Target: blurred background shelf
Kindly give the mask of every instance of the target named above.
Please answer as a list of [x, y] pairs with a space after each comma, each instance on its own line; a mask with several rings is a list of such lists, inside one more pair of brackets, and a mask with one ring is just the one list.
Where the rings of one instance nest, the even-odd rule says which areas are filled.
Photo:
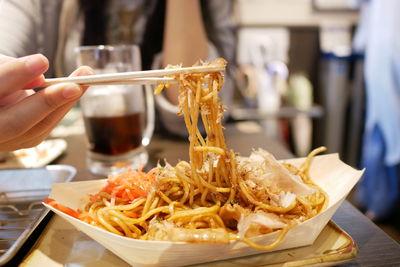
[[290, 119], [302, 114], [315, 119], [323, 117], [324, 111], [322, 107], [318, 105], [315, 105], [310, 108], [305, 110], [302, 110], [294, 107], [286, 106], [281, 107], [276, 113], [261, 112], [258, 110], [253, 108], [251, 109], [248, 108], [234, 107], [230, 109], [230, 113], [231, 117], [235, 120], [252, 120], [275, 119]]

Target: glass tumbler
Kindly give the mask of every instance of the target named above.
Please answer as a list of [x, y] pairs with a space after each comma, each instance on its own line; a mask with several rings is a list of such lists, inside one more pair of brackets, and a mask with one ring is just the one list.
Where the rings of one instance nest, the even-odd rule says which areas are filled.
[[[84, 122], [87, 142], [87, 164], [89, 169], [93, 174], [102, 175], [116, 174], [125, 170], [129, 167], [136, 168], [146, 164], [148, 160], [148, 155], [146, 147], [150, 142], [153, 133], [155, 120], [154, 99], [150, 86], [134, 85], [96, 85], [89, 87], [80, 100], [80, 105]], [[87, 65], [94, 69], [95, 74], [124, 72], [141, 70], [141, 60], [139, 47], [135, 45], [107, 46], [102, 45], [100, 46], [81, 46], [76, 48], [78, 66]]]

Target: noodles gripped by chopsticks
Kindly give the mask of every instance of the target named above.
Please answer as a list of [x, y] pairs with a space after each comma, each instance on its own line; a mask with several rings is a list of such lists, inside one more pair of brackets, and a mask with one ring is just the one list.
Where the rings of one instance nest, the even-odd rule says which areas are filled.
[[[117, 176], [109, 178], [107, 186], [98, 193], [92, 196], [84, 211], [74, 211], [63, 206], [52, 200], [46, 200], [49, 204], [92, 225], [99, 227], [118, 235], [139, 239], [196, 242], [205, 242], [228, 243], [232, 240], [242, 241], [252, 247], [262, 250], [270, 250], [281, 242], [289, 230], [297, 224], [318, 214], [326, 207], [328, 199], [324, 191], [314, 184], [309, 176], [309, 169], [313, 157], [325, 149], [321, 148], [312, 151], [300, 168], [287, 164], [282, 165], [290, 174], [299, 176], [304, 184], [314, 190], [312, 194], [304, 196], [296, 196], [292, 202], [286, 206], [275, 205], [276, 191], [280, 188], [265, 188], [255, 185], [249, 178], [249, 171], [240, 166], [234, 151], [227, 148], [223, 132], [222, 119], [225, 108], [217, 94], [222, 88], [224, 78], [220, 72], [192, 74], [180, 74], [174, 78], [179, 80], [180, 96], [180, 112], [183, 116], [189, 137], [189, 162], [181, 161], [175, 166], [168, 165], [158, 166], [147, 173], [140, 170], [130, 170]], [[260, 233], [280, 230], [278, 237], [273, 243], [266, 245], [256, 244], [238, 230], [241, 218], [252, 214], [272, 214], [285, 226], [275, 229], [260, 228]], [[222, 58], [206, 64], [227, 64]], [[155, 93], [160, 93], [166, 85], [162, 84], [156, 88]], [[199, 129], [199, 123], [203, 124], [205, 132], [204, 137]]]

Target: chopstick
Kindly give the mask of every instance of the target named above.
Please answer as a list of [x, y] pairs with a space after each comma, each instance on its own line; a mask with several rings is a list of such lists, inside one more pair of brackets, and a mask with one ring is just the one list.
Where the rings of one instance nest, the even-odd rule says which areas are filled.
[[178, 81], [171, 77], [164, 77], [167, 76], [181, 74], [216, 72], [225, 71], [225, 66], [196, 66], [194, 67], [186, 67], [170, 69], [129, 72], [116, 73], [98, 74], [86, 76], [82, 76], [68, 77], [45, 79], [45, 83], [42, 86], [44, 87], [59, 83], [70, 82], [86, 85], [95, 85], [128, 84], [150, 84], [171, 83], [175, 83]]
[[[148, 78], [141, 78], [131, 79], [113, 80], [102, 82], [98, 82], [80, 83], [78, 84], [85, 86], [108, 85], [146, 85], [167, 84], [173, 84], [178, 83], [178, 80], [173, 78], [168, 77], [162, 78], [154, 77], [150, 77]], [[44, 85], [47, 86], [49, 85]]]

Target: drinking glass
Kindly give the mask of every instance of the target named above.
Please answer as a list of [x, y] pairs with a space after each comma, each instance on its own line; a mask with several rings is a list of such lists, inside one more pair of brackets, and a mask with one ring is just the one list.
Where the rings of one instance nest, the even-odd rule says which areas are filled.
[[[147, 163], [148, 157], [146, 147], [150, 142], [154, 128], [154, 100], [152, 90], [148, 86], [136, 85], [91, 85], [80, 100], [80, 105], [84, 122], [87, 140], [87, 164], [90, 171], [95, 174], [102, 175], [114, 174], [123, 171], [128, 167], [137, 168]], [[78, 65], [86, 65], [92, 67], [96, 74], [135, 71], [141, 70], [141, 60], [139, 47], [135, 45], [107, 46], [81, 46], [76, 48]]]

